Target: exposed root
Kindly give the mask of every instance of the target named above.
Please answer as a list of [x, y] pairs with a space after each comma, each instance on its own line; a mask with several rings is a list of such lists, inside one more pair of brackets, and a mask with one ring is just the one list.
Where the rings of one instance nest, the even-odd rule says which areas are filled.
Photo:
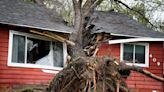
[[[129, 92], [128, 88], [125, 82], [121, 77], [120, 71], [128, 71], [132, 70], [140, 72], [144, 74], [146, 73], [146, 75], [151, 77], [153, 75], [146, 71], [141, 68], [137, 67], [133, 68], [130, 66], [128, 66], [125, 64], [120, 63], [113, 58], [111, 57], [78, 57], [80, 58], [76, 59], [59, 73], [54, 78], [50, 85], [49, 90], [51, 92]], [[160, 80], [161, 79], [155, 76], [156, 78], [156, 79]]]

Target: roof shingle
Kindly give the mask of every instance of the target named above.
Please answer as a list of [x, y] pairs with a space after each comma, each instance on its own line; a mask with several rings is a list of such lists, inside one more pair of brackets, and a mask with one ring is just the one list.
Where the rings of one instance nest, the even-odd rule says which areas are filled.
[[109, 33], [117, 35], [122, 35], [134, 37], [143, 37], [160, 38], [164, 38], [164, 33], [155, 31], [136, 21], [126, 15], [116, 12], [110, 11], [111, 12], [101, 11], [97, 11], [93, 14], [98, 17], [93, 23], [99, 30], [94, 31], [93, 33], [100, 33], [102, 32]]
[[66, 26], [63, 22], [62, 18], [58, 16], [58, 14], [51, 10], [39, 5], [32, 3], [25, 2], [22, 0], [0, 0], [0, 23], [2, 24], [6, 24], [19, 26], [26, 27], [35, 28], [45, 30], [60, 32], [69, 33], [73, 30], [71, 28]]

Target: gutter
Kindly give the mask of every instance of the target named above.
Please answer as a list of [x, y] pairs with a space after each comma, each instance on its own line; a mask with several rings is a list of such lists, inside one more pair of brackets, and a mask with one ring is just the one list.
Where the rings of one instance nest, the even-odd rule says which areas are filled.
[[110, 33], [111, 35], [115, 36], [119, 36], [132, 37], [143, 37], [141, 36], [128, 35], [120, 34]]
[[151, 41], [164, 41], [164, 38], [151, 38], [144, 37], [140, 38], [133, 38], [125, 39], [111, 40], [108, 41], [109, 44], [113, 44], [124, 43], [134, 42], [138, 42]]
[[[163, 70], [162, 68], [163, 72], [163, 79], [164, 77], [164, 56], [163, 59], [163, 68], [162, 66]], [[164, 41], [163, 43], [163, 57], [164, 55]], [[164, 82], [163, 84], [163, 91], [164, 89]]]

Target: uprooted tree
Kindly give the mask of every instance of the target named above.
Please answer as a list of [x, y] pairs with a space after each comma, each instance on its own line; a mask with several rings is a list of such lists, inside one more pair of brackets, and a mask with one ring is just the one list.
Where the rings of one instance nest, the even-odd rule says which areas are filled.
[[[90, 23], [96, 18], [93, 15], [95, 7], [103, 2], [103, 0], [72, 0], [74, 12], [74, 26], [75, 30], [72, 34], [70, 38], [70, 40], [74, 41], [75, 42], [75, 46], [70, 47], [69, 52], [70, 56], [71, 54], [71, 59], [69, 59], [69, 64], [53, 78], [52, 82], [51, 82], [48, 90], [51, 92], [120, 92], [127, 92], [129, 91], [125, 81], [121, 78], [121, 73], [124, 72], [130, 73], [130, 70], [136, 71], [162, 82], [164, 82], [164, 79], [157, 76], [139, 67], [133, 66], [129, 66], [116, 60], [113, 56], [96, 57], [95, 54], [97, 51], [97, 49], [102, 42], [105, 42], [106, 39], [100, 38], [102, 39], [95, 39], [93, 35], [91, 33], [92, 28], [95, 27]], [[129, 8], [127, 5], [118, 0], [114, 0], [115, 2], [120, 3], [124, 5]], [[33, 0], [40, 3], [41, 0]]]
[[[94, 18], [92, 15], [96, 6], [100, 4], [103, 0], [72, 0], [73, 4], [74, 12], [74, 26], [75, 30], [72, 35], [71, 38], [75, 43], [76, 45], [72, 48], [70, 52], [74, 58], [72, 59], [70, 64], [59, 73], [58, 73], [52, 81], [49, 90], [52, 92], [117, 92], [115, 91], [127, 92], [129, 91], [127, 86], [125, 82], [121, 78], [121, 73], [122, 71], [130, 73], [130, 70], [136, 71], [146, 75], [160, 81], [164, 82], [164, 79], [154, 75], [149, 72], [138, 67], [132, 66], [127, 66], [126, 64], [120, 63], [115, 59], [111, 57], [93, 57], [99, 44], [104, 41], [101, 41], [100, 43], [99, 39], [94, 40], [90, 40], [92, 37], [91, 33], [90, 35], [90, 30], [92, 30], [92, 26], [90, 24]], [[84, 51], [84, 48], [87, 53], [87, 55]], [[122, 2], [120, 1], [114, 0], [117, 2]]]

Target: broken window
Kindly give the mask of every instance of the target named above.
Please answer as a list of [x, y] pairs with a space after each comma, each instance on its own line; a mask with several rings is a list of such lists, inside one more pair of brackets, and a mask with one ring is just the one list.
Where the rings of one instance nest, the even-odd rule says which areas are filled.
[[39, 65], [50, 66], [63, 67], [64, 63], [63, 47], [63, 43], [59, 42], [53, 42], [49, 40], [41, 39], [38, 37], [25, 35], [21, 35], [13, 34], [13, 38], [12, 43], [13, 43], [12, 48], [11, 62], [13, 63], [26, 64], [32, 64]]
[[27, 63], [36, 64], [36, 63], [40, 64], [37, 62], [43, 58], [47, 57], [47, 61], [46, 63], [46, 59], [43, 63], [43, 65], [47, 63], [49, 60], [48, 54], [49, 56], [50, 52], [50, 41], [38, 40], [39, 39], [29, 38], [28, 36], [27, 41]]
[[[56, 57], [53, 58], [53, 62], [54, 60], [53, 64], [54, 66], [58, 66], [63, 67], [64, 63], [62, 62], [63, 60], [63, 56], [64, 58], [63, 53], [63, 49], [60, 48], [64, 46], [60, 43], [58, 42], [53, 42], [53, 55], [56, 56]], [[55, 58], [57, 57], [58, 57], [59, 58]]]

